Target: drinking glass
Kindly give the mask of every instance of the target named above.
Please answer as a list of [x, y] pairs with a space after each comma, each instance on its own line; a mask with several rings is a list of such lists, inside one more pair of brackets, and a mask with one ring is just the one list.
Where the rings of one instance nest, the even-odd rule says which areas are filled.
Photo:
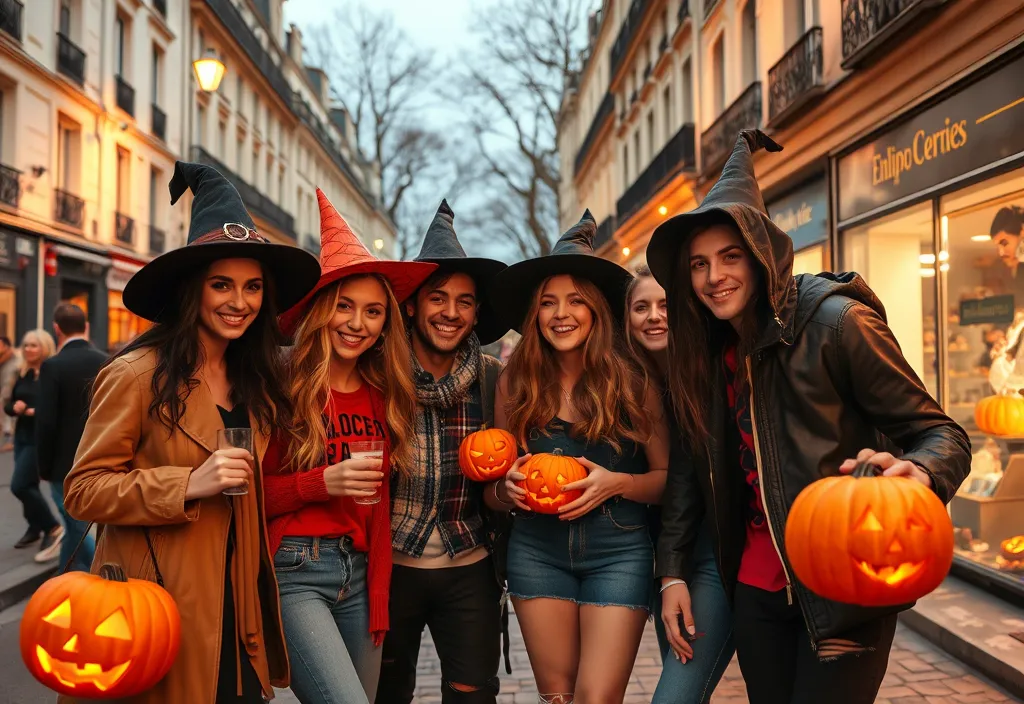
[[[217, 441], [217, 449], [241, 448], [247, 450], [251, 455], [253, 451], [252, 433], [250, 428], [229, 428], [218, 430]], [[245, 484], [235, 487], [225, 489], [222, 493], [229, 496], [238, 495], [246, 495], [248, 492], [248, 481]]]
[[[382, 441], [358, 441], [349, 443], [350, 459], [378, 459], [383, 460], [385, 443]], [[365, 497], [352, 497], [355, 503], [361, 505], [372, 505], [381, 502], [380, 486], [373, 495]], [[382, 480], [382, 482], [387, 480], [386, 475]], [[383, 466], [380, 471], [385, 473]]]

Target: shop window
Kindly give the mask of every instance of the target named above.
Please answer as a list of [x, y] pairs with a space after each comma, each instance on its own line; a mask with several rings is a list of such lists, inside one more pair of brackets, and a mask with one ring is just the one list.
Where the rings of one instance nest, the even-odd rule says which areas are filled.
[[91, 320], [90, 316], [92, 293], [93, 288], [90, 284], [80, 283], [70, 280], [64, 279], [61, 284], [61, 302], [71, 303], [77, 306], [85, 313], [87, 320]]
[[931, 203], [925, 203], [842, 233], [842, 270], [856, 272], [863, 276], [885, 307], [888, 323], [898, 342], [906, 359], [936, 399], [940, 398], [938, 371], [936, 304], [937, 296], [936, 268], [943, 270], [949, 267], [945, 253], [936, 256], [934, 249], [934, 230]]
[[12, 286], [4, 285], [0, 287], [0, 335], [6, 337], [11, 340], [17, 340], [17, 322], [16, 318], [17, 308], [17, 289]]
[[122, 293], [118, 291], [108, 291], [108, 350], [112, 353], [116, 353], [137, 336], [151, 327], [151, 323], [133, 314], [125, 308], [122, 299]]
[[1024, 385], [1024, 250], [1024, 170], [1019, 170], [944, 197], [940, 204], [940, 228], [949, 253], [945, 282], [948, 329], [946, 337], [948, 364], [949, 414], [970, 433], [974, 455], [971, 472], [951, 504], [951, 514], [956, 531], [956, 553], [1008, 583], [1024, 589], [1024, 443], [1017, 438], [1024, 436], [1024, 424], [997, 427], [986, 422], [984, 410], [976, 416], [976, 405], [980, 400], [1004, 394], [1006, 403], [1020, 403]]
[[817, 245], [808, 247], [794, 253], [793, 270], [793, 275], [804, 274], [817, 274], [827, 269], [824, 262], [824, 245]]

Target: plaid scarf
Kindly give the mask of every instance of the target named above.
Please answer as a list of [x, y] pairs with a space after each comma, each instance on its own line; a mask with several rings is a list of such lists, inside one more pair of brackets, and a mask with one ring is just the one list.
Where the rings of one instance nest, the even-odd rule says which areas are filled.
[[481, 355], [478, 338], [473, 333], [459, 350], [450, 373], [438, 381], [423, 369], [414, 355], [413, 368], [418, 400], [415, 424], [417, 455], [411, 476], [396, 474], [392, 480], [392, 545], [395, 550], [413, 557], [421, 557], [425, 546], [436, 524], [448, 554], [453, 556], [485, 543], [485, 532], [481, 514], [482, 502], [481, 488], [466, 480], [459, 467], [458, 451], [463, 438], [482, 427], [483, 417], [480, 391]]

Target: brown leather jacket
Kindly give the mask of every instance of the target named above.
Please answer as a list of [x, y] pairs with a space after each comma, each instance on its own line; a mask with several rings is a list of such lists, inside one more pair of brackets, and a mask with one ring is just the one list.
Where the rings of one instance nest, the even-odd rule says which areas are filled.
[[[128, 577], [156, 581], [142, 528], [147, 526], [165, 587], [175, 600], [181, 616], [182, 636], [179, 654], [168, 674], [156, 687], [130, 701], [151, 704], [214, 704], [220, 659], [228, 531], [233, 530], [231, 506], [223, 495], [186, 502], [183, 498], [191, 471], [202, 464], [216, 448], [216, 434], [224, 426], [208, 387], [202, 383], [189, 394], [184, 415], [173, 433], [150, 417], [151, 381], [157, 355], [151, 350], [138, 350], [114, 360], [96, 379], [91, 410], [73, 468], [65, 482], [65, 508], [74, 518], [101, 524], [93, 572], [106, 562], [120, 563]], [[259, 514], [255, 534], [236, 541], [235, 550], [260, 567], [257, 592], [262, 617], [256, 640], [263, 664], [253, 661], [259, 673], [262, 668], [276, 687], [288, 685], [288, 663], [281, 620], [278, 591], [266, 533], [261, 473], [257, 462], [250, 492], [255, 494]], [[251, 419], [256, 460], [261, 460], [269, 439]], [[232, 583], [236, 604], [245, 585]]]

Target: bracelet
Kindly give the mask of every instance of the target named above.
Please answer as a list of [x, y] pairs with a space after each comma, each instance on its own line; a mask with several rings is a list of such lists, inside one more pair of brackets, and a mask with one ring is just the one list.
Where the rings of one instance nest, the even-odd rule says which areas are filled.
[[493, 494], [496, 501], [501, 504], [506, 505], [514, 505], [513, 503], [502, 500], [498, 495], [497, 489], [499, 482], [504, 481], [503, 479], [498, 479], [500, 480], [494, 482], [493, 487]]
[[674, 586], [679, 584], [686, 585], [685, 581], [681, 579], [674, 579], [661, 586], [659, 590], [659, 594], [663, 593], [667, 588]]

